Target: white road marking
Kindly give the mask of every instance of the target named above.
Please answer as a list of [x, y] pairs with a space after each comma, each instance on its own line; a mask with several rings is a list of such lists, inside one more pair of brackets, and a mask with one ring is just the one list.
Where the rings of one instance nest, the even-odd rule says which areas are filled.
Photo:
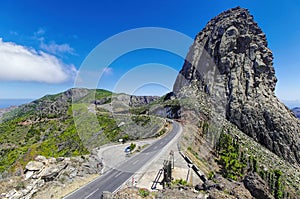
[[137, 160], [132, 163], [134, 165], [140, 160]]
[[122, 173], [123, 172], [119, 172], [118, 174], [114, 176], [115, 178], [121, 175]]
[[97, 189], [90, 194], [83, 199], [87, 199], [99, 190], [100, 189]]

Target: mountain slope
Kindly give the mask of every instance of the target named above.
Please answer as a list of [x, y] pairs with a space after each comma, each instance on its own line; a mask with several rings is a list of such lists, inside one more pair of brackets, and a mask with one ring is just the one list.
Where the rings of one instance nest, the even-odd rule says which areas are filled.
[[[105, 90], [95, 90], [74, 88], [62, 93], [54, 95], [49, 95], [25, 105], [23, 105], [9, 112], [4, 113], [0, 127], [0, 173], [5, 171], [16, 172], [23, 169], [28, 161], [32, 160], [38, 155], [42, 155], [48, 157], [63, 157], [76, 156], [90, 153], [92, 149], [106, 143], [118, 141], [120, 138], [127, 139], [135, 139], [155, 136], [155, 135], [162, 125], [162, 120], [138, 114], [133, 114], [128, 118], [130, 105], [146, 104], [155, 101], [158, 97], [140, 97], [124, 95], [117, 95]], [[113, 107], [116, 108], [115, 104], [122, 104], [123, 108], [121, 113], [111, 110], [112, 104], [112, 97], [114, 103]], [[120, 124], [123, 124], [121, 128]]]
[[242, 131], [266, 147], [270, 150], [291, 163], [300, 163], [300, 123], [291, 111], [283, 104], [279, 101], [274, 92], [277, 81], [273, 65], [273, 57], [272, 53], [268, 48], [268, 44], [265, 35], [249, 13], [249, 11], [238, 7], [222, 13], [210, 21], [207, 25], [197, 36], [188, 54], [184, 65], [178, 76], [174, 86], [174, 93], [179, 93], [183, 90], [185, 86], [192, 84], [209, 95], [211, 100], [212, 106], [216, 112], [238, 127]]

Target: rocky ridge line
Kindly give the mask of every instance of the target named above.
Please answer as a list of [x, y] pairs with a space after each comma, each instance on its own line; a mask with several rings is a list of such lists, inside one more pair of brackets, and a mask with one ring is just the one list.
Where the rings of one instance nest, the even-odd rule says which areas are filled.
[[178, 95], [183, 92], [186, 86], [192, 84], [196, 84], [199, 88], [210, 96], [214, 96], [213, 99], [224, 103], [223, 107], [224, 117], [235, 125], [242, 131], [273, 152], [291, 163], [300, 163], [300, 122], [290, 110], [276, 97], [274, 93], [277, 81], [273, 64], [273, 55], [271, 51], [268, 47], [266, 36], [250, 14], [248, 10], [238, 7], [222, 13], [211, 20], [201, 32], [197, 35], [174, 85], [174, 93]]

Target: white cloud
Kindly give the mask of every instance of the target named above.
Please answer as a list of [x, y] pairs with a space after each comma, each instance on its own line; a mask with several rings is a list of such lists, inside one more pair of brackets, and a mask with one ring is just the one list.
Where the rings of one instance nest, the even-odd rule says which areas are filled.
[[113, 69], [109, 67], [107, 67], [103, 69], [103, 73], [106, 75], [112, 75], [113, 73]]
[[34, 31], [34, 35], [37, 36], [44, 35], [46, 31], [44, 28], [39, 28], [35, 33]]
[[75, 54], [75, 50], [71, 47], [70, 46], [69, 44], [58, 44], [53, 41], [48, 44], [46, 44], [42, 41], [40, 45], [41, 49], [45, 50], [53, 54], [57, 54], [55, 55], [62, 53], [68, 53], [73, 55]]
[[77, 71], [73, 65], [67, 65], [54, 56], [46, 53], [42, 51], [38, 51], [10, 42], [3, 42], [2, 38], [0, 38], [0, 81], [32, 81], [50, 83], [61, 83], [69, 80], [74, 77]]
[[40, 28], [35, 32], [33, 34], [33, 38], [39, 41], [40, 43], [40, 48], [43, 49], [43, 50], [55, 55], [60, 55], [64, 53], [68, 53], [72, 55], [75, 55], [75, 50], [68, 44], [58, 44], [54, 41], [49, 42], [45, 42], [46, 38], [44, 36], [46, 32], [45, 28]]

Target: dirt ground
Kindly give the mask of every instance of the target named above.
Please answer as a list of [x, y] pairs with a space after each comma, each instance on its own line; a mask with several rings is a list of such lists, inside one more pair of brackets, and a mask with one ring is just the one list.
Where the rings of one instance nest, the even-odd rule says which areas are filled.
[[[95, 175], [88, 175], [87, 177], [79, 179], [67, 185], [55, 184], [49, 184], [42, 188], [44, 189], [40, 191], [31, 199], [60, 199], [72, 192], [76, 190], [86, 184], [90, 182], [99, 176], [100, 175], [93, 174]], [[51, 193], [51, 195], [48, 194]]]

